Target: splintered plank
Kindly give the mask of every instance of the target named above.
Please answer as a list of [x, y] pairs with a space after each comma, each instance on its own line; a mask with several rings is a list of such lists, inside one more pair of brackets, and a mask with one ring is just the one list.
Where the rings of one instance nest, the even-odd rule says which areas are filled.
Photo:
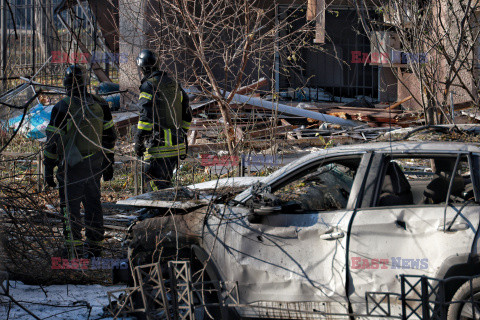
[[314, 43], [325, 43], [325, 0], [316, 0], [316, 15], [315, 19], [316, 23], [315, 30], [315, 36]]
[[281, 126], [276, 126], [259, 130], [253, 131], [248, 132], [247, 136], [251, 139], [257, 138], [261, 137], [272, 136], [289, 132], [296, 128], [298, 126], [290, 125], [285, 125]]

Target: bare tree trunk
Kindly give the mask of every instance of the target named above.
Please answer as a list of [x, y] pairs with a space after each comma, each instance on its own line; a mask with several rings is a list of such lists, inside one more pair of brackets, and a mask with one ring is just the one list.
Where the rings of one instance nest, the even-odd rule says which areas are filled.
[[[407, 61], [402, 63], [402, 67], [395, 68], [390, 56], [389, 63], [398, 79], [399, 85], [403, 85], [413, 97], [413, 100], [423, 108], [426, 124], [443, 123], [451, 120], [451, 112], [450, 92], [455, 91], [455, 102], [469, 102], [478, 106], [478, 91], [479, 76], [476, 72], [478, 45], [480, 37], [480, 21], [475, 12], [480, 9], [480, 2], [471, 0], [462, 1], [450, 0], [416, 1], [404, 0], [391, 0], [379, 2], [361, 0], [355, 2], [358, 14], [362, 17], [363, 27], [368, 32], [378, 30], [379, 23], [390, 25], [389, 30], [384, 32], [394, 33], [401, 43], [400, 47], [388, 48], [402, 53]], [[405, 72], [412, 73], [414, 84], [411, 83], [412, 77], [407, 81], [402, 77]], [[379, 16], [372, 16], [368, 13], [373, 10], [383, 13]], [[379, 42], [374, 38], [375, 32], [371, 32], [371, 43]], [[422, 88], [422, 92], [416, 92], [416, 82]]]
[[[138, 29], [145, 34], [146, 43], [161, 57], [162, 69], [168, 70], [185, 87], [192, 85], [200, 89], [201, 95], [210, 100], [215, 100], [222, 116], [226, 143], [230, 154], [238, 154], [242, 131], [235, 127], [235, 115], [230, 105], [239, 88], [256, 82], [261, 78], [266, 78], [271, 83], [276, 83], [272, 78], [277, 75], [271, 71], [292, 72], [291, 70], [276, 68], [272, 52], [278, 53], [276, 59], [286, 61], [288, 56], [298, 52], [302, 47], [318, 51], [311, 40], [314, 30], [314, 25], [305, 21], [306, 11], [301, 7], [291, 5], [286, 15], [279, 20], [277, 14], [278, 1], [265, 2], [241, 0], [152, 0], [147, 2], [142, 18], [147, 25]], [[134, 22], [140, 18], [126, 12], [120, 11], [120, 19]], [[299, 28], [292, 31], [291, 25], [303, 23]]]

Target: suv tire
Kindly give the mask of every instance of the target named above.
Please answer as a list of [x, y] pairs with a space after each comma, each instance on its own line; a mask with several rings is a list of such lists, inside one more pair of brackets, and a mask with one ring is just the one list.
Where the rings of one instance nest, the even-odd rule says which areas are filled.
[[479, 277], [472, 280], [472, 289], [470, 286], [470, 281], [465, 282], [456, 292], [453, 297], [451, 301], [458, 301], [467, 300], [471, 299], [471, 290], [473, 293], [476, 308], [475, 309], [475, 318], [473, 318], [473, 313], [471, 304], [467, 303], [456, 303], [450, 304], [448, 309], [447, 320], [459, 320], [476, 319], [480, 319], [480, 277]]

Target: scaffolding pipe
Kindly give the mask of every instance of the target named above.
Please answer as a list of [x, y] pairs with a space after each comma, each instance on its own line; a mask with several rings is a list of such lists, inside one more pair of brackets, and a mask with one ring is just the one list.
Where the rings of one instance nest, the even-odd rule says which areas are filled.
[[[233, 99], [231, 103], [243, 104], [247, 104], [267, 109], [274, 110], [280, 113], [309, 118], [329, 123], [337, 124], [343, 126], [358, 126], [355, 122], [326, 114], [322, 113], [298, 108], [257, 98], [243, 95], [235, 94]], [[231, 93], [227, 92], [225, 96], [227, 96]]]

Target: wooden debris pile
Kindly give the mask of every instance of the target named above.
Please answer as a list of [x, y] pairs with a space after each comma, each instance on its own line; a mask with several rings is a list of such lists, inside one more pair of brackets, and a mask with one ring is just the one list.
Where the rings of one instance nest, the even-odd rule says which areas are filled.
[[[233, 115], [236, 141], [248, 148], [263, 149], [270, 147], [273, 140], [276, 144], [285, 145], [300, 145], [323, 146], [330, 144], [349, 143], [374, 139], [385, 132], [397, 128], [410, 126], [417, 116], [411, 113], [407, 113], [400, 108], [401, 104], [411, 99], [410, 97], [391, 105], [382, 104], [371, 107], [366, 107], [351, 105], [340, 105], [340, 103], [310, 102], [273, 102], [261, 98], [253, 91], [266, 84], [266, 80], [262, 80], [240, 90], [235, 96], [230, 105]], [[224, 149], [224, 124], [219, 107], [213, 100], [192, 105], [194, 116], [188, 137], [189, 147], [192, 151], [202, 151]]]
[[[332, 144], [349, 143], [374, 139], [385, 132], [402, 127], [408, 127], [419, 117], [415, 114], [406, 112], [401, 108], [401, 104], [411, 99], [411, 96], [391, 105], [385, 104], [374, 105], [361, 100], [343, 104], [336, 102], [316, 102], [272, 101], [272, 95], [261, 97], [257, 90], [267, 85], [268, 81], [263, 78], [253, 84], [240, 88], [233, 97], [230, 106], [236, 142], [247, 149], [265, 149], [270, 147], [274, 144], [285, 145], [300, 145], [323, 146]], [[190, 151], [197, 152], [227, 149], [225, 144], [224, 121], [218, 105], [214, 100], [201, 101], [202, 97], [193, 90], [189, 90], [194, 118], [189, 132], [188, 139]], [[138, 121], [138, 111], [114, 114], [114, 120], [119, 130], [123, 131]]]

